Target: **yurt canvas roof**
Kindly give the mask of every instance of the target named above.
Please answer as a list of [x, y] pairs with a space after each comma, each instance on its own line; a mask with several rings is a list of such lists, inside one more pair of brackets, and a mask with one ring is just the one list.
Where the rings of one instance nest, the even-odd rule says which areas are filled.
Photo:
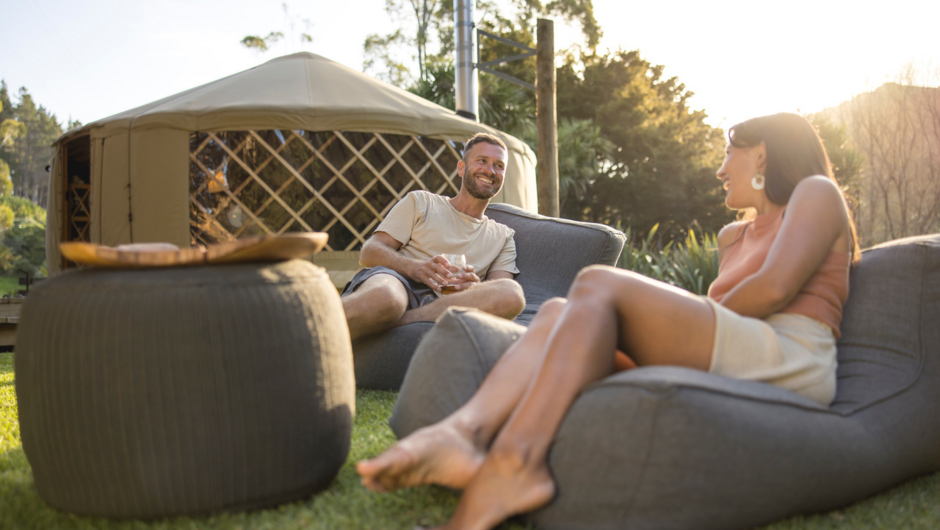
[[437, 138], [452, 137], [459, 140], [485, 129], [511, 141], [511, 149], [526, 152], [525, 143], [480, 124], [457, 116], [455, 112], [321, 56], [304, 52], [277, 58], [256, 67], [86, 125], [82, 129], [98, 128], [127, 130], [164, 127], [194, 131], [223, 130], [237, 128], [363, 131], [424, 136]]
[[[92, 241], [113, 244], [161, 240], [188, 246], [188, 215], [189, 134], [200, 131], [257, 130], [357, 131], [419, 136], [460, 142], [479, 131], [491, 132], [504, 140], [509, 148], [510, 161], [504, 190], [494, 200], [536, 211], [535, 155], [524, 142], [484, 125], [462, 118], [453, 111], [313, 53], [299, 53], [277, 58], [256, 67], [68, 131], [56, 141], [57, 171], [52, 175], [60, 184], [66, 177], [61, 158], [63, 144], [86, 133], [91, 139]], [[58, 255], [56, 246], [62, 235], [50, 230], [47, 247], [51, 265]], [[52, 216], [61, 215], [63, 200], [60, 192]], [[61, 232], [54, 218], [49, 224]]]

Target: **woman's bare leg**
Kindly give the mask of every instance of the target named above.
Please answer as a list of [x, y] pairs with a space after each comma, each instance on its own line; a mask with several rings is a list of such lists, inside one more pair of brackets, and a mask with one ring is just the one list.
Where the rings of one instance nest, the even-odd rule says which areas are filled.
[[565, 304], [565, 299], [555, 298], [544, 303], [526, 331], [507, 351], [495, 365], [473, 397], [459, 409], [440, 422], [414, 432], [374, 459], [359, 462], [357, 466], [363, 485], [378, 492], [431, 483], [461, 489], [466, 485], [482, 463], [488, 446], [521, 399], [541, 363], [546, 341]]
[[606, 267], [591, 267], [580, 274], [569, 294], [569, 299], [546, 344], [546, 353], [534, 381], [496, 438], [482, 465], [469, 483], [448, 528], [463, 529], [488, 529], [512, 515], [529, 511], [548, 503], [554, 494], [554, 484], [547, 467], [547, 455], [552, 440], [572, 402], [586, 386], [612, 372], [614, 350], [619, 346], [641, 365], [668, 364], [688, 366], [705, 370], [709, 367], [714, 336], [714, 315], [707, 303], [683, 291], [629, 272]]

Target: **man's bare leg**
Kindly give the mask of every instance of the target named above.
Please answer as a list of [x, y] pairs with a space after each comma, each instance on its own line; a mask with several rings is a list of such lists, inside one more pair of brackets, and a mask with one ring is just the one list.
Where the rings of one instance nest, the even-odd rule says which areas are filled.
[[408, 305], [408, 294], [403, 284], [394, 276], [387, 274], [375, 274], [362, 283], [354, 292], [341, 298], [351, 338], [356, 338], [364, 335], [381, 331], [395, 326], [406, 312]]
[[430, 304], [405, 312], [395, 325], [402, 325], [419, 321], [435, 321], [448, 307], [455, 306], [476, 308], [490, 314], [504, 318], [511, 319], [520, 314], [525, 307], [525, 300], [523, 291], [520, 285], [513, 280], [505, 279], [496, 279], [477, 284], [465, 291], [442, 296]]
[[357, 469], [365, 486], [376, 491], [386, 491], [423, 484], [435, 484], [462, 489], [476, 472], [482, 462], [486, 449], [526, 391], [526, 381], [532, 380], [542, 360], [545, 343], [565, 304], [565, 299], [556, 298], [545, 302], [523, 336], [511, 346], [490, 372], [479, 389], [469, 401], [443, 421], [414, 432], [374, 459], [358, 462]]

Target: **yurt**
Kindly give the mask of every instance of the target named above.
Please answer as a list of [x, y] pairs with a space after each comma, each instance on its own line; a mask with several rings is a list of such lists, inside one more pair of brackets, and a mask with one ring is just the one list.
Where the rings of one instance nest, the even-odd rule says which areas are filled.
[[337, 285], [357, 269], [358, 249], [395, 203], [411, 190], [422, 189], [453, 196], [461, 185], [455, 171], [464, 140], [481, 130], [501, 137], [509, 148], [509, 164], [503, 189], [494, 199], [536, 212], [535, 154], [524, 142], [311, 52], [277, 58], [254, 68], [69, 131], [55, 142], [47, 226], [47, 262], [50, 273], [69, 267], [58, 251], [60, 241], [86, 241], [110, 246], [147, 242], [168, 242], [183, 247], [250, 236], [298, 231], [329, 232], [329, 247], [315, 259], [329, 270]]

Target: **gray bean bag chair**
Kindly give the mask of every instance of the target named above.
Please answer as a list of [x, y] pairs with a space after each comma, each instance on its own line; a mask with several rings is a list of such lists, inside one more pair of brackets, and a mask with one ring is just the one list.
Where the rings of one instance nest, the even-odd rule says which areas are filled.
[[81, 515], [144, 518], [258, 508], [304, 498], [328, 486], [348, 456], [355, 402], [351, 349], [340, 300], [325, 271], [304, 260], [283, 262], [136, 270], [87, 269], [62, 273], [34, 288], [25, 302], [19, 326], [15, 360], [16, 386], [23, 449], [31, 466], [38, 494], [51, 506]]
[[[745, 529], [791, 515], [829, 510], [860, 500], [907, 479], [940, 470], [940, 340], [940, 235], [895, 241], [866, 251], [861, 264], [852, 271], [850, 298], [845, 309], [839, 353], [837, 398], [828, 409], [791, 392], [765, 384], [731, 379], [678, 367], [649, 367], [616, 374], [591, 386], [577, 399], [560, 428], [550, 454], [550, 466], [560, 490], [551, 504], [525, 517], [539, 529]], [[523, 327], [472, 310], [450, 310], [428, 334], [415, 355], [390, 422], [399, 438], [446, 416], [470, 397], [491, 367]]]
[[[520, 271], [516, 278], [525, 292], [526, 308], [514, 321], [527, 326], [544, 300], [557, 296], [565, 296], [578, 271], [586, 266], [598, 263], [612, 265], [616, 263], [624, 246], [625, 238], [623, 232], [601, 224], [580, 222], [531, 214], [520, 208], [505, 204], [493, 204], [486, 209], [486, 216], [514, 229], [517, 252], [517, 266]], [[433, 322], [417, 322], [381, 333], [358, 338], [353, 343], [356, 383], [358, 388], [385, 390], [398, 390], [413, 354], [422, 336], [433, 326]]]

